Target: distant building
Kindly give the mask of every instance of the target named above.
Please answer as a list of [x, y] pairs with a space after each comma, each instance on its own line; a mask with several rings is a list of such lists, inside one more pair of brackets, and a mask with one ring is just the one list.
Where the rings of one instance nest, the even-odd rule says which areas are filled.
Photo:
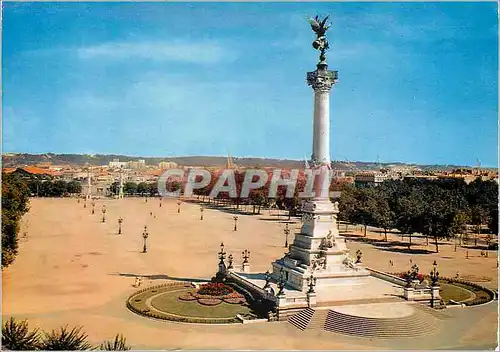
[[159, 167], [161, 170], [170, 169], [174, 169], [178, 167], [178, 164], [174, 162], [170, 162], [164, 161], [159, 163]]
[[136, 161], [131, 161], [127, 163], [127, 167], [131, 169], [143, 169], [146, 167], [145, 160], [141, 159], [140, 159]]
[[368, 172], [364, 173], [359, 173], [355, 175], [354, 182], [356, 186], [374, 186], [378, 185], [388, 179], [389, 177], [387, 174], [383, 173], [377, 173]]
[[111, 168], [126, 168], [128, 164], [127, 162], [120, 162], [119, 159], [113, 159], [113, 161], [109, 162], [108, 166]]

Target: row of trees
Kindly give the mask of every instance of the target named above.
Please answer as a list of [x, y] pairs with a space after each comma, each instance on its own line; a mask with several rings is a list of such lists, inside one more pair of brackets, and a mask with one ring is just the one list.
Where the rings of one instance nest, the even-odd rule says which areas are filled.
[[22, 217], [29, 209], [29, 190], [24, 181], [15, 175], [2, 174], [2, 259], [2, 268], [6, 267], [14, 261], [18, 251], [18, 235], [20, 227], [20, 221]]
[[[287, 197], [286, 193], [288, 189], [284, 186], [278, 186], [275, 198], [269, 198], [269, 191], [271, 186], [272, 174], [272, 170], [268, 170], [266, 183], [262, 187], [255, 189], [251, 189], [247, 196], [243, 196], [241, 192], [245, 177], [245, 171], [234, 170], [235, 185], [236, 197], [230, 197], [229, 192], [220, 192], [214, 201], [226, 204], [232, 204], [237, 210], [242, 205], [254, 205], [254, 211], [260, 212], [260, 207], [275, 204], [279, 209], [288, 210], [290, 216], [294, 216], [299, 209], [302, 201], [299, 197], [299, 193], [305, 190], [307, 178], [304, 170], [300, 170], [297, 176], [297, 181], [292, 197]], [[214, 171], [212, 169], [210, 183], [206, 186], [202, 188], [193, 190], [193, 194], [204, 199], [210, 195], [220, 177], [222, 170]], [[185, 188], [186, 179], [171, 177], [166, 184], [166, 190], [172, 192]], [[342, 189], [343, 183], [333, 180], [330, 185], [330, 191], [337, 191]], [[289, 171], [283, 170], [282, 177], [286, 178], [290, 177]], [[258, 182], [257, 175], [251, 182]], [[200, 182], [202, 177], [198, 177], [195, 181]]]
[[94, 346], [88, 341], [88, 337], [86, 333], [82, 331], [82, 327], [75, 327], [70, 330], [67, 326], [62, 327], [58, 330], [53, 330], [49, 332], [41, 331], [37, 328], [31, 331], [29, 329], [27, 320], [19, 321], [11, 318], [2, 324], [2, 345], [3, 349], [12, 350], [42, 350], [46, 351], [55, 350], [61, 351], [74, 350], [109, 350], [113, 351], [122, 350], [130, 350], [130, 346], [126, 345], [126, 340], [121, 334], [117, 334], [114, 339], [105, 341], [98, 346]]
[[42, 197], [59, 197], [64, 196], [70, 194], [80, 194], [82, 190], [81, 182], [74, 180], [68, 182], [63, 180], [46, 180], [34, 179], [27, 182], [30, 194]]
[[376, 226], [384, 229], [387, 238], [387, 231], [394, 228], [409, 236], [409, 246], [411, 246], [412, 234], [419, 233], [434, 240], [438, 252], [438, 238], [451, 238], [458, 234], [462, 234], [466, 232], [467, 225], [473, 225], [479, 235], [483, 226], [487, 226], [491, 234], [498, 234], [498, 184], [494, 181], [483, 181], [479, 178], [469, 184], [460, 179], [426, 180], [394, 180], [386, 181], [377, 187], [358, 188], [351, 186], [344, 188], [339, 203], [340, 212], [339, 216], [343, 221], [364, 225], [366, 234], [366, 226]]

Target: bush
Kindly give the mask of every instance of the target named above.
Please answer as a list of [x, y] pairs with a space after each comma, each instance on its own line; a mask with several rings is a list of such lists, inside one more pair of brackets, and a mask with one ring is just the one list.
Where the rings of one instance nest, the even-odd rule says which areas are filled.
[[38, 328], [30, 332], [29, 333], [27, 320], [25, 320], [18, 322], [12, 317], [2, 325], [2, 344], [3, 348], [10, 350], [34, 350], [38, 349], [39, 342], [40, 336]]
[[130, 350], [131, 348], [130, 346], [126, 345], [126, 340], [123, 335], [119, 334], [118, 333], [113, 341], [104, 341], [99, 347], [100, 350], [111, 351], [121, 351]]
[[57, 331], [53, 330], [49, 333], [45, 333], [45, 334], [41, 342], [40, 347], [43, 350], [88, 350], [92, 349], [92, 345], [87, 341], [87, 334], [81, 331], [82, 327], [75, 327], [70, 330], [69, 331], [67, 326], [63, 326]]

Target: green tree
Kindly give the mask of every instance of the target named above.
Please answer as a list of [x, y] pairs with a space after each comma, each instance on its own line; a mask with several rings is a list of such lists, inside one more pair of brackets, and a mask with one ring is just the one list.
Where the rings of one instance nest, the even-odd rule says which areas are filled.
[[375, 197], [375, 189], [371, 187], [363, 187], [361, 188], [357, 188], [355, 192], [356, 205], [355, 210], [353, 215], [353, 219], [355, 223], [360, 224], [364, 226], [364, 238], [367, 234], [367, 226], [374, 223], [373, 218], [373, 214], [376, 206]]
[[140, 182], [137, 186], [137, 193], [142, 194], [140, 195], [144, 195], [148, 193], [149, 193], [149, 186], [148, 184], [144, 182]]
[[120, 182], [117, 181], [113, 182], [110, 186], [110, 190], [111, 194], [116, 195], [118, 195], [119, 191], [119, 183]]
[[11, 264], [14, 260], [17, 254], [18, 244], [19, 223], [21, 218], [29, 209], [29, 190], [25, 182], [15, 175], [2, 174], [2, 268]]
[[420, 233], [424, 233], [423, 229], [424, 223], [424, 214], [426, 206], [425, 193], [425, 187], [421, 185], [415, 185], [409, 189], [407, 193], [399, 198], [396, 203], [397, 204], [396, 213], [396, 228], [403, 234], [407, 234], [409, 237], [409, 241], [408, 245], [411, 249], [412, 241], [412, 235], [417, 232]]
[[474, 245], [477, 246], [477, 238], [480, 236], [481, 232], [482, 225], [487, 224], [489, 223], [490, 219], [488, 210], [484, 208], [484, 207], [478, 204], [476, 204], [470, 207], [470, 217], [472, 225], [474, 225], [475, 229]]
[[54, 180], [52, 187], [50, 196], [59, 197], [64, 196], [67, 192], [67, 183], [63, 180], [57, 180], [55, 182]]
[[341, 192], [339, 203], [339, 220], [345, 221], [346, 227], [347, 232], [347, 227], [349, 222], [353, 222], [354, 220], [357, 204], [357, 202], [355, 194], [355, 190], [354, 186], [350, 185], [346, 185]]
[[81, 183], [75, 180], [73, 180], [67, 183], [67, 192], [71, 194], [78, 194], [82, 192], [82, 187]]
[[383, 192], [383, 191], [377, 189], [375, 193], [374, 206], [372, 212], [372, 216], [375, 226], [380, 227], [384, 229], [385, 236], [385, 240], [387, 243], [387, 230], [393, 228], [395, 225], [395, 213], [391, 209], [388, 200]]
[[124, 185], [124, 193], [129, 194], [133, 194], [137, 193], [137, 191], [138, 185], [134, 182], [126, 182]]
[[467, 227], [467, 224], [470, 220], [470, 216], [468, 212], [464, 210], [458, 210], [454, 215], [451, 225], [451, 229], [452, 233], [456, 236], [459, 235], [460, 243], [460, 245], [462, 245], [463, 235], [466, 231]]
[[251, 202], [253, 205], [253, 212], [255, 215], [256, 211], [255, 207], [257, 206], [257, 214], [261, 214], [261, 207], [265, 204], [267, 203], [267, 193], [262, 189], [252, 189], [249, 195]]
[[27, 319], [20, 322], [11, 317], [9, 320], [5, 321], [2, 327], [2, 348], [9, 350], [34, 350], [38, 349], [39, 342], [40, 338], [39, 330], [37, 329], [29, 332]]

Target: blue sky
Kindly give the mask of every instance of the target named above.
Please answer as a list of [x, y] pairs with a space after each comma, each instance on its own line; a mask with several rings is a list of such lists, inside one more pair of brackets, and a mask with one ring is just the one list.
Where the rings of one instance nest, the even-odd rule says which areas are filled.
[[339, 70], [339, 82], [331, 92], [331, 152], [333, 160], [398, 161], [418, 163], [475, 165], [477, 157], [484, 166], [497, 166], [498, 56], [497, 3], [484, 3], [3, 3], [3, 152], [112, 153], [143, 156], [224, 155], [304, 159], [310, 156], [312, 145], [312, 90], [305, 82], [306, 71], [313, 71], [319, 54], [310, 46], [314, 36], [306, 20], [307, 16], [331, 14], [333, 25], [328, 32], [331, 48], [327, 55], [330, 69]]

